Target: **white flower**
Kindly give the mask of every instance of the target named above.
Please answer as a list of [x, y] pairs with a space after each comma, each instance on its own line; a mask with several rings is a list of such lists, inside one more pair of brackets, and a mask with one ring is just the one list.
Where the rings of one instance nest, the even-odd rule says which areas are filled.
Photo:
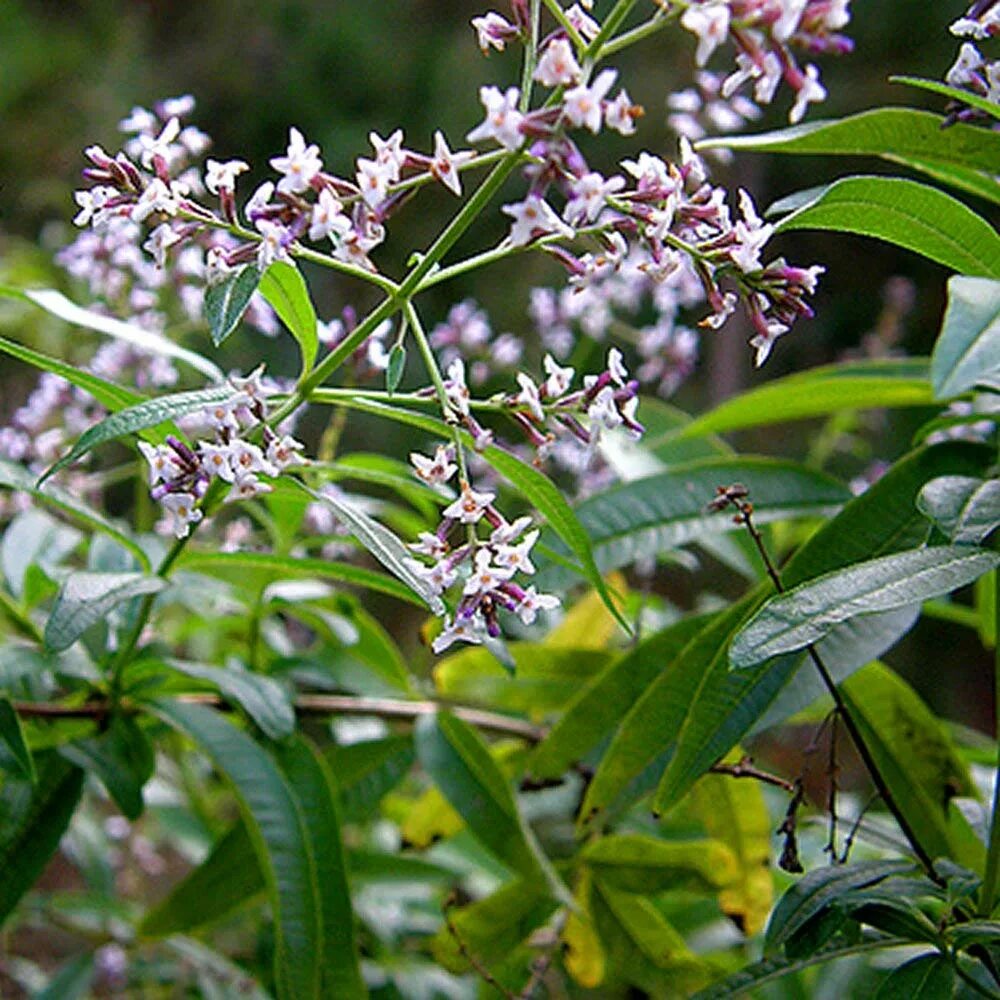
[[571, 189], [571, 196], [564, 211], [565, 218], [571, 225], [578, 225], [585, 221], [594, 222], [606, 205], [608, 197], [625, 187], [624, 177], [616, 176], [606, 179], [599, 172], [588, 172], [573, 182]]
[[696, 35], [699, 40], [696, 55], [696, 61], [699, 66], [705, 65], [713, 52], [726, 38], [729, 32], [730, 12], [728, 5], [723, 3], [712, 3], [688, 8], [681, 18], [682, 26]]
[[157, 137], [141, 133], [138, 137], [141, 151], [141, 163], [148, 169], [152, 167], [154, 158], [158, 156], [166, 160], [170, 159], [171, 152], [170, 148], [180, 133], [180, 124], [177, 117], [171, 117]]
[[289, 133], [289, 142], [285, 156], [270, 159], [270, 166], [283, 175], [277, 186], [278, 191], [293, 193], [307, 190], [313, 178], [321, 171], [323, 166], [318, 147], [314, 144], [306, 145], [303, 135], [297, 128], [291, 127]]
[[516, 609], [517, 614], [525, 625], [533, 624], [539, 611], [552, 610], [560, 605], [560, 599], [553, 595], [537, 593], [534, 586], [529, 586], [525, 591], [523, 596]]
[[196, 499], [193, 494], [187, 492], [167, 493], [161, 500], [162, 505], [172, 517], [172, 530], [177, 538], [185, 538], [190, 532], [190, 525], [198, 523], [203, 517], [203, 512], [195, 507]]
[[467, 416], [470, 411], [469, 405], [470, 393], [466, 381], [464, 363], [461, 358], [457, 358], [452, 361], [447, 370], [448, 381], [446, 383], [446, 390], [449, 401], [461, 415]]
[[619, 386], [625, 386], [628, 380], [628, 373], [623, 362], [623, 355], [619, 349], [612, 347], [609, 351], [607, 359], [607, 368], [613, 382]]
[[537, 64], [534, 74], [534, 79], [549, 88], [576, 83], [581, 75], [581, 69], [575, 58], [572, 46], [566, 37], [557, 37], [549, 43]]
[[85, 226], [92, 222], [95, 228], [99, 227], [105, 215], [103, 209], [107, 202], [117, 194], [114, 188], [106, 186], [100, 186], [90, 189], [78, 190], [74, 192], [74, 199], [80, 207], [80, 210], [73, 220], [74, 225]]
[[432, 643], [434, 653], [439, 654], [450, 647], [454, 642], [459, 641], [477, 644], [481, 643], [488, 637], [484, 628], [477, 620], [459, 618], [452, 624], [450, 620], [446, 619], [443, 631]]
[[634, 104], [626, 91], [623, 87], [614, 100], [605, 105], [605, 125], [625, 136], [635, 133], [635, 118], [643, 112]]
[[768, 357], [777, 338], [790, 330], [787, 325], [774, 321], [768, 321], [766, 325], [766, 333], [759, 333], [749, 340], [750, 345], [756, 349], [755, 362], [755, 367], [761, 367]]
[[452, 460], [453, 456], [453, 448], [448, 445], [438, 445], [433, 459], [416, 452], [411, 452], [409, 458], [415, 469], [416, 475], [425, 482], [432, 485], [442, 484], [448, 481], [457, 471], [457, 467]]
[[253, 498], [273, 491], [273, 487], [269, 484], [261, 482], [254, 473], [246, 473], [236, 477], [224, 502], [229, 503]]
[[478, 522], [485, 510], [495, 500], [495, 494], [486, 492], [481, 493], [472, 489], [467, 483], [463, 483], [461, 496], [442, 512], [443, 517], [455, 519], [467, 524], [473, 524]]
[[448, 551], [448, 547], [446, 543], [434, 533], [424, 531], [419, 533], [418, 538], [418, 542], [409, 544], [408, 547], [413, 551], [430, 557], [436, 560], [440, 560]]
[[351, 229], [351, 222], [343, 213], [343, 207], [341, 203], [328, 188], [324, 188], [319, 194], [316, 202], [313, 207], [310, 221], [309, 240], [318, 241], [326, 237], [334, 240], [334, 234], [341, 238]]
[[285, 245], [288, 238], [288, 233], [281, 225], [262, 219], [258, 219], [255, 224], [262, 237], [257, 249], [257, 267], [262, 273], [276, 260], [291, 261]]
[[574, 232], [539, 195], [529, 194], [524, 201], [502, 206], [502, 211], [514, 220], [508, 237], [513, 246], [525, 245], [537, 236], [553, 233], [557, 233], [567, 238], [573, 238]]
[[159, 121], [154, 114], [148, 110], [139, 106], [134, 106], [127, 117], [119, 121], [118, 129], [125, 133], [151, 133], [156, 127]]
[[358, 157], [357, 164], [356, 180], [365, 203], [374, 211], [384, 201], [388, 194], [389, 185], [395, 179], [394, 174], [398, 177], [398, 169], [394, 170], [391, 162], [384, 162]]
[[809, 103], [814, 103], [824, 101], [828, 93], [819, 81], [819, 71], [815, 65], [810, 64], [806, 68], [805, 77], [799, 87], [793, 107], [789, 115], [789, 121], [793, 124], [798, 123], [803, 117]]
[[773, 225], [763, 223], [757, 214], [751, 196], [744, 190], [740, 188], [739, 195], [743, 220], [736, 223], [733, 230], [737, 240], [736, 246], [729, 251], [732, 259], [743, 272], [750, 273], [761, 269], [760, 252], [773, 233]]
[[267, 447], [266, 454], [266, 459], [276, 470], [280, 471], [294, 465], [306, 462], [298, 453], [304, 449], [303, 443], [288, 435], [274, 438]]
[[449, 588], [456, 578], [456, 572], [448, 566], [447, 560], [441, 558], [431, 566], [427, 566], [418, 560], [412, 559], [405, 559], [406, 563], [415, 575], [424, 582], [433, 593], [439, 595]]
[[550, 354], [546, 354], [543, 359], [543, 367], [548, 377], [545, 383], [546, 396], [550, 399], [559, 398], [568, 391], [574, 375], [574, 368], [560, 366]]
[[433, 176], [457, 196], [461, 196], [461, 182], [459, 172], [459, 167], [473, 159], [475, 154], [469, 150], [452, 153], [447, 144], [444, 134], [439, 130], [434, 133], [434, 157], [429, 166], [429, 170]]
[[137, 223], [141, 223], [152, 214], [157, 212], [172, 216], [178, 212], [178, 205], [174, 193], [158, 176], [150, 182], [131, 211], [130, 218]]
[[737, 294], [731, 292], [725, 292], [717, 310], [700, 322], [700, 325], [712, 329], [720, 329], [728, 319], [735, 311], [738, 300]]
[[[599, 35], [600, 25], [584, 11], [579, 3], [575, 3], [565, 11], [567, 21], [575, 28], [582, 38], [591, 41]], [[583, 6], [589, 11], [593, 6], [592, 0], [583, 0]]]
[[499, 51], [504, 51], [507, 37], [513, 37], [517, 32], [516, 28], [500, 15], [494, 12], [488, 12], [486, 15], [472, 18], [471, 23], [476, 31], [478, 44], [484, 55], [488, 53], [490, 46]]
[[257, 445], [238, 439], [229, 444], [229, 458], [231, 466], [237, 478], [258, 472], [271, 476], [277, 475], [279, 470], [267, 459], [262, 451]]
[[545, 422], [545, 413], [541, 403], [538, 388], [532, 379], [525, 373], [519, 372], [516, 377], [521, 389], [520, 393], [515, 397], [515, 402], [526, 405], [534, 418], [540, 423]]
[[476, 142], [484, 139], [493, 138], [508, 150], [515, 150], [521, 146], [523, 138], [520, 131], [520, 127], [523, 117], [517, 106], [520, 96], [519, 89], [511, 87], [503, 94], [497, 87], [485, 86], [480, 89], [480, 100], [486, 111], [485, 121], [467, 134], [467, 141]]
[[609, 386], [604, 386], [597, 394], [588, 407], [587, 414], [593, 424], [611, 429], [620, 426], [622, 422], [622, 418], [618, 410], [614, 397], [614, 390]]
[[166, 223], [162, 223], [153, 230], [143, 245], [143, 249], [150, 253], [155, 259], [157, 267], [162, 269], [166, 262], [166, 252], [169, 247], [180, 241], [181, 237]]
[[973, 81], [975, 74], [981, 70], [984, 64], [983, 58], [976, 46], [966, 41], [960, 48], [959, 54], [953, 66], [948, 70], [945, 79], [950, 86], [961, 88], [966, 86]]
[[509, 545], [522, 535], [532, 524], [532, 518], [528, 516], [520, 516], [512, 522], [504, 521], [490, 533], [490, 542], [495, 545]]
[[218, 445], [203, 441], [197, 446], [201, 457], [202, 468], [213, 476], [217, 476], [223, 480], [230, 483], [234, 482], [236, 475], [230, 459], [230, 447], [226, 445]]
[[240, 159], [221, 162], [210, 158], [206, 162], [205, 187], [214, 194], [218, 194], [220, 189], [235, 190], [236, 176], [249, 170], [249, 165]]
[[154, 446], [144, 441], [138, 441], [138, 448], [146, 459], [149, 466], [149, 485], [154, 485], [161, 481], [167, 482], [180, 475], [182, 471], [175, 459], [173, 451], [166, 446]]
[[797, 29], [808, 0], [782, 0], [783, 11], [772, 26], [773, 37], [778, 41], [784, 43], [790, 39]]
[[275, 187], [274, 183], [270, 181], [266, 181], [259, 186], [255, 191], [244, 207], [244, 215], [249, 222], [255, 223], [255, 215], [266, 207], [274, 193]]
[[466, 597], [490, 593], [512, 577], [514, 573], [514, 568], [502, 565], [495, 566], [491, 565], [491, 552], [485, 548], [480, 548], [475, 555], [473, 570], [466, 583], [462, 593]]
[[519, 545], [501, 545], [496, 549], [495, 559], [496, 565], [529, 574], [535, 573], [535, 568], [530, 559], [530, 551], [539, 536], [539, 531], [535, 529], [527, 534]]
[[402, 130], [397, 129], [385, 141], [374, 131], [369, 133], [369, 139], [375, 151], [375, 161], [386, 168], [391, 181], [394, 182], [399, 180], [401, 170], [406, 160], [406, 152], [401, 148], [404, 136]]
[[641, 151], [637, 160], [623, 160], [621, 164], [624, 170], [635, 178], [640, 187], [661, 188], [671, 188], [673, 185], [667, 165], [662, 159], [646, 151]]
[[602, 116], [602, 102], [617, 77], [616, 70], [606, 69], [599, 73], [590, 86], [580, 85], [569, 90], [564, 94], [563, 116], [576, 127], [585, 127], [595, 134], [600, 131]]

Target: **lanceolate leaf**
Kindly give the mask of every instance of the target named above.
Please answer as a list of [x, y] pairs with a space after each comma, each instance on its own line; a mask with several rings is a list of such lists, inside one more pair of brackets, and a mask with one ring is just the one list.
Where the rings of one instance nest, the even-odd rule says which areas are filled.
[[976, 127], [962, 124], [942, 129], [943, 117], [929, 112], [900, 108], [881, 108], [834, 121], [820, 121], [756, 135], [714, 138], [697, 144], [699, 149], [724, 147], [736, 150], [820, 155], [837, 154], [856, 156], [865, 155], [883, 156], [905, 162], [911, 158], [968, 168], [994, 175], [1000, 158], [1000, 137]]
[[975, 195], [995, 204], [1000, 204], [1000, 183], [988, 173], [972, 169], [911, 156], [905, 158], [888, 155], [884, 159], [899, 163], [965, 193]]
[[0, 814], [5, 818], [0, 830], [0, 927], [4, 923], [21, 897], [35, 882], [57, 848], [77, 806], [83, 789], [83, 772], [52, 752], [36, 758], [37, 784], [10, 778], [0, 788]]
[[213, 343], [217, 348], [231, 335], [240, 321], [260, 281], [260, 273], [254, 264], [247, 264], [207, 288], [204, 297], [204, 310]]
[[226, 385], [150, 399], [112, 414], [83, 433], [70, 451], [51, 466], [39, 480], [39, 485], [56, 472], [77, 460], [97, 446], [174, 419], [217, 402], [231, 398], [235, 393], [231, 386]]
[[181, 347], [166, 337], [151, 331], [81, 307], [72, 302], [61, 293], [51, 289], [29, 289], [21, 291], [0, 286], [0, 296], [12, 297], [33, 303], [68, 323], [85, 327], [121, 340], [147, 352], [181, 361], [215, 381], [221, 381], [224, 376], [220, 369], [210, 360], [194, 352]]
[[305, 820], [291, 787], [268, 753], [239, 729], [208, 708], [160, 700], [153, 708], [165, 721], [188, 736], [232, 783], [263, 874], [274, 914], [276, 935], [275, 976], [281, 1000], [303, 1000], [320, 996], [320, 962], [323, 945], [323, 927], [314, 857]]
[[982, 381], [996, 380], [1000, 374], [1000, 281], [974, 277], [955, 276], [948, 282], [949, 298], [941, 332], [936, 343], [931, 361], [931, 375], [936, 399], [945, 399], [964, 393]]
[[951, 98], [983, 112], [995, 118], [1000, 118], [1000, 108], [995, 101], [959, 88], [949, 86], [938, 81], [919, 78], [910, 76], [901, 75], [890, 77], [890, 82], [906, 84]]
[[37, 780], [32, 755], [25, 741], [19, 718], [7, 696], [0, 696], [0, 740], [6, 748], [20, 772], [20, 776], [33, 783]]
[[933, 397], [928, 380], [928, 363], [920, 358], [897, 361], [857, 362], [834, 366], [824, 366], [776, 380], [742, 393], [682, 427], [676, 433], [677, 440], [693, 437], [828, 415], [849, 410], [925, 406], [933, 405]]
[[[650, 556], [713, 535], [740, 530], [729, 511], [711, 512], [707, 506], [716, 495], [716, 488], [739, 482], [750, 488], [757, 522], [829, 513], [851, 497], [847, 488], [831, 478], [790, 462], [766, 458], [744, 457], [737, 458], [717, 457], [674, 467], [669, 471], [621, 485], [591, 497], [577, 507], [576, 514], [593, 543], [595, 560], [602, 572], [628, 564], [640, 556]], [[552, 566], [540, 571], [538, 585], [543, 588], [562, 583], [566, 573]], [[550, 536], [547, 544], [558, 544]]]
[[737, 635], [730, 650], [730, 661], [736, 670], [752, 666], [774, 656], [800, 649], [823, 638], [838, 624], [858, 616], [903, 607], [946, 594], [971, 582], [1000, 563], [1000, 554], [967, 546], [938, 546], [895, 554], [864, 562], [819, 577], [771, 599]]
[[150, 569], [149, 558], [139, 544], [120, 527], [114, 524], [70, 494], [50, 484], [43, 489], [37, 486], [36, 477], [19, 465], [0, 459], [0, 487], [30, 493], [46, 505], [59, 510], [85, 526], [104, 533], [118, 542], [132, 553], [144, 569]]
[[475, 836], [513, 871], [544, 884], [555, 898], [568, 902], [569, 894], [558, 878], [521, 815], [507, 779], [494, 760], [479, 734], [470, 726], [448, 713], [441, 712], [418, 720], [415, 732], [418, 759], [452, 806], [462, 817]]
[[1000, 479], [995, 478], [986, 480], [970, 477], [948, 476], [938, 478], [926, 484], [919, 497], [918, 506], [928, 517], [932, 519], [954, 544], [981, 544], [1000, 524]]
[[69, 648], [85, 631], [100, 620], [121, 603], [134, 597], [157, 593], [167, 585], [163, 578], [139, 573], [96, 573], [81, 571], [70, 574], [63, 583], [45, 628], [44, 639], [47, 650], [59, 652]]
[[302, 356], [302, 370], [305, 375], [314, 365], [318, 349], [317, 318], [306, 284], [296, 264], [281, 261], [274, 261], [260, 279], [259, 290], [298, 342]]
[[805, 229], [829, 230], [854, 233], [879, 239], [918, 253], [961, 274], [1000, 278], [1000, 238], [991, 225], [956, 199], [932, 187], [906, 179], [869, 176], [856, 176], [838, 180], [823, 190], [822, 194], [778, 223], [776, 232]]
[[918, 956], [897, 967], [881, 984], [875, 995], [875, 1000], [936, 1000], [953, 996], [957, 980], [952, 960], [940, 953]]

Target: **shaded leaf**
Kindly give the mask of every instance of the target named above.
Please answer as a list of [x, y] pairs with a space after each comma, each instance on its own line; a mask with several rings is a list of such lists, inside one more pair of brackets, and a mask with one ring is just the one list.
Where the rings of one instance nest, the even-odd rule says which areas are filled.
[[325, 751], [325, 755], [339, 786], [343, 813], [346, 819], [356, 821], [368, 818], [374, 813], [384, 795], [397, 785], [413, 764], [415, 757], [412, 737], [405, 735], [363, 741], [342, 746], [333, 745]]
[[93, 625], [102, 620], [121, 603], [135, 597], [157, 593], [164, 589], [166, 582], [163, 578], [139, 573], [97, 573], [78, 571], [70, 574], [63, 583], [45, 628], [44, 637], [46, 649], [58, 652], [67, 649]]
[[19, 717], [7, 695], [0, 695], [0, 742], [9, 752], [11, 758], [16, 765], [21, 777], [32, 783], [36, 783], [37, 777], [32, 756], [25, 740]]
[[404, 373], [407, 358], [405, 347], [400, 343], [395, 343], [389, 353], [386, 371], [386, 390], [390, 395], [396, 392]]
[[880, 985], [875, 995], [875, 1000], [942, 1000], [953, 995], [957, 980], [952, 962], [946, 957], [938, 953], [917, 957], [897, 967]]
[[317, 316], [305, 281], [296, 264], [283, 261], [274, 261], [260, 277], [259, 291], [271, 306], [299, 344], [302, 357], [302, 374], [308, 373], [314, 365], [318, 349]]
[[890, 82], [906, 84], [921, 89], [945, 96], [981, 111], [995, 118], [1000, 118], [1000, 108], [997, 103], [981, 96], [960, 88], [949, 86], [938, 81], [903, 75], [894, 75], [889, 78]]
[[918, 507], [923, 513], [934, 521], [953, 544], [980, 544], [1000, 525], [1000, 480], [995, 478], [987, 480], [970, 477], [949, 476], [936, 478], [925, 485], [918, 498]]
[[242, 318], [261, 279], [260, 273], [254, 264], [246, 264], [206, 288], [204, 298], [204, 311], [213, 344], [218, 347], [233, 333]]
[[983, 380], [996, 379], [1000, 371], [1000, 281], [977, 277], [955, 276], [948, 282], [948, 304], [940, 333], [931, 358], [931, 376], [936, 399], [946, 399], [967, 391]]

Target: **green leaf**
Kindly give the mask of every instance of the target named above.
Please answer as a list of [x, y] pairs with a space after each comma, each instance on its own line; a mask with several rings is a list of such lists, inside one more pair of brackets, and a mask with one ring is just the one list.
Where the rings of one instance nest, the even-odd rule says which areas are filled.
[[207, 389], [164, 396], [144, 401], [110, 415], [84, 432], [69, 452], [50, 467], [38, 480], [39, 485], [59, 470], [73, 463], [97, 446], [177, 418], [217, 402], [231, 398], [236, 393], [228, 384]]
[[949, 934], [951, 942], [955, 948], [965, 950], [978, 944], [995, 944], [1000, 943], [1000, 924], [995, 921], [970, 921], [970, 922], [957, 925], [950, 929]]
[[[959, 88], [949, 86], [938, 81], [903, 75], [896, 75], [889, 78], [890, 82], [906, 84], [921, 89], [945, 96], [979, 110], [994, 118], [1000, 118], [1000, 108], [995, 101]], [[988, 149], [988, 143], [983, 143], [984, 147]], [[985, 130], [977, 129], [980, 133]], [[948, 126], [949, 130], [955, 126]], [[992, 134], [986, 131], [985, 135]]]
[[947, 399], [970, 390], [982, 380], [995, 379], [1000, 373], [1000, 282], [974, 277], [955, 276], [948, 282], [948, 304], [943, 323], [931, 360], [931, 377], [936, 399]]
[[42, 370], [57, 375], [91, 395], [97, 402], [113, 411], [141, 402], [144, 397], [123, 387], [104, 380], [83, 369], [63, 362], [1, 337], [0, 338], [0, 351]]
[[383, 796], [398, 784], [409, 771], [415, 759], [413, 740], [409, 735], [367, 740], [342, 746], [333, 745], [324, 752], [339, 785], [343, 816], [350, 821], [368, 819], [376, 810]]
[[372, 518], [359, 508], [346, 500], [311, 490], [302, 484], [297, 484], [316, 501], [330, 507], [336, 516], [358, 541], [387, 569], [423, 600], [436, 615], [444, 614], [443, 602], [409, 566], [410, 553], [403, 542], [389, 529]]
[[1000, 277], [1000, 238], [990, 224], [953, 197], [926, 185], [906, 179], [871, 176], [855, 176], [838, 180], [824, 189], [821, 195], [783, 219], [774, 229], [779, 233], [795, 230], [814, 229], [854, 233], [882, 240], [920, 254], [960, 274], [990, 277]]
[[1000, 160], [1000, 137], [973, 126], [960, 124], [942, 130], [943, 117], [929, 112], [900, 108], [880, 108], [832, 121], [819, 121], [761, 134], [713, 138], [696, 144], [698, 149], [721, 148], [754, 152], [821, 155], [880, 156], [907, 163], [911, 158], [978, 170], [993, 175]]
[[8, 778], [0, 788], [0, 927], [4, 923], [21, 897], [36, 881], [58, 847], [74, 813], [83, 790], [83, 772], [54, 753], [36, 755], [37, 784]]
[[318, 349], [317, 318], [306, 283], [295, 264], [282, 261], [274, 261], [260, 278], [259, 290], [298, 342], [302, 357], [302, 374], [307, 374], [314, 365]]
[[266, 751], [240, 730], [208, 708], [162, 700], [153, 705], [154, 711], [173, 727], [184, 733], [209, 756], [213, 763], [232, 783], [264, 877], [274, 915], [276, 936], [275, 975], [279, 997], [300, 1000], [319, 996], [323, 929], [315, 864], [305, 820], [288, 782]]
[[957, 980], [953, 965], [950, 959], [939, 953], [919, 956], [899, 966], [882, 982], [874, 996], [876, 1000], [939, 1000], [953, 996]]
[[351, 564], [316, 558], [295, 558], [268, 553], [244, 552], [225, 553], [216, 551], [199, 551], [187, 549], [178, 560], [178, 568], [209, 573], [225, 578], [246, 579], [247, 573], [329, 579], [387, 594], [409, 603], [423, 606], [423, 602], [409, 587], [390, 576]]
[[469, 725], [446, 711], [418, 719], [415, 729], [415, 744], [419, 761], [451, 805], [462, 817], [472, 832], [490, 851], [513, 871], [546, 885], [554, 897], [564, 902], [570, 898], [521, 815], [507, 779], [491, 755], [480, 735]]
[[706, 616], [694, 616], [685, 619], [651, 636], [618, 657], [582, 688], [566, 708], [564, 713], [533, 752], [529, 765], [530, 774], [542, 778], [554, 778], [560, 776], [575, 762], [583, 759], [617, 725], [654, 680], [707, 622]]
[[929, 858], [952, 857], [960, 863], [975, 866], [984, 858], [981, 850], [978, 858], [965, 855], [961, 843], [950, 833], [948, 813], [950, 799], [956, 796], [978, 796], [967, 769], [943, 726], [912, 688], [890, 669], [879, 663], [872, 663], [842, 684], [840, 690], [848, 710], [880, 772], [891, 789], [896, 803]]
[[94, 954], [89, 952], [77, 956], [64, 963], [48, 981], [44, 988], [32, 994], [32, 1000], [78, 1000], [89, 995], [95, 972], [94, 964], [95, 958]]
[[934, 521], [953, 544], [980, 544], [1000, 525], [1000, 480], [995, 478], [987, 480], [971, 477], [947, 476], [934, 479], [925, 485], [918, 499], [918, 507], [928, 517]]
[[71, 324], [88, 328], [123, 341], [143, 351], [181, 361], [214, 381], [222, 381], [224, 377], [220, 369], [210, 360], [192, 351], [181, 347], [163, 335], [81, 307], [72, 302], [61, 293], [52, 289], [34, 289], [18, 290], [0, 285], [0, 296], [16, 298], [35, 305]]
[[81, 524], [93, 530], [102, 532], [117, 541], [134, 555], [143, 569], [150, 570], [149, 558], [137, 542], [120, 527], [105, 518], [74, 496], [50, 484], [43, 489], [36, 484], [36, 477], [19, 465], [0, 459], [0, 487], [29, 493], [44, 503], [66, 514]]
[[163, 578], [139, 573], [96, 573], [80, 571], [71, 573], [63, 583], [45, 628], [44, 637], [46, 649], [57, 652], [67, 649], [93, 625], [102, 620], [119, 604], [134, 597], [158, 593], [167, 585]]
[[[830, 513], [850, 498], [850, 490], [832, 478], [789, 461], [743, 456], [710, 458], [674, 467], [663, 473], [625, 483], [592, 496], [575, 509], [580, 522], [589, 535], [598, 567], [604, 573], [640, 558], [673, 549], [708, 536], [742, 530], [729, 511], [712, 512], [707, 505], [715, 498], [717, 487], [740, 482], [750, 487], [757, 523]], [[545, 589], [565, 583], [566, 572], [552, 566], [539, 568], [538, 587]], [[551, 536], [544, 540], [551, 546], [556, 542]]]
[[33, 783], [37, 782], [37, 777], [32, 756], [25, 740], [19, 717], [9, 699], [6, 695], [0, 695], [0, 740], [9, 752], [22, 777]]
[[323, 936], [321, 962], [322, 996], [350, 999], [367, 996], [359, 965], [350, 890], [348, 883], [337, 803], [337, 793], [331, 772], [313, 745], [299, 734], [285, 744], [274, 747], [276, 758], [300, 806], [316, 865], [316, 881], [322, 917]]
[[900, 608], [946, 594], [972, 582], [979, 576], [1000, 564], [1000, 555], [968, 546], [936, 546], [898, 553], [864, 562], [820, 576], [770, 599], [734, 639], [730, 652], [730, 662], [735, 670], [750, 667], [771, 657], [804, 648], [828, 635], [834, 626], [858, 616]]
[[902, 361], [850, 362], [838, 365], [823, 366], [775, 380], [744, 392], [694, 420], [676, 432], [678, 439], [744, 429], [862, 409], [930, 406], [934, 400], [928, 380], [927, 362], [923, 359], [908, 359]]
[[144, 810], [143, 787], [152, 775], [155, 767], [155, 751], [149, 738], [133, 718], [116, 715], [107, 730], [96, 737], [76, 740], [61, 747], [60, 752], [74, 764], [95, 774], [124, 815], [131, 820], [137, 819]]
[[386, 390], [391, 395], [397, 390], [405, 370], [406, 360], [406, 349], [401, 343], [397, 343], [390, 349], [386, 372]]
[[984, 172], [968, 168], [940, 163], [912, 156], [904, 158], [888, 154], [883, 157], [890, 161], [899, 163], [965, 193], [974, 195], [995, 204], [1000, 204], [1000, 186], [994, 176]]
[[171, 669], [193, 678], [207, 682], [220, 691], [223, 696], [239, 705], [268, 738], [281, 741], [295, 730], [295, 713], [285, 688], [272, 678], [245, 670], [235, 662], [223, 668], [172, 659], [165, 664]]
[[593, 841], [585, 846], [578, 857], [593, 869], [602, 882], [615, 888], [634, 893], [653, 894], [669, 890], [687, 889], [697, 892], [713, 891], [734, 882], [738, 876], [737, 863], [732, 851], [718, 840], [669, 841], [641, 834], [613, 834]]
[[209, 326], [213, 343], [217, 348], [233, 333], [240, 321], [261, 279], [260, 273], [254, 264], [246, 264], [207, 288], [204, 297], [204, 313]]
[[265, 889], [265, 882], [258, 863], [254, 845], [245, 823], [241, 820], [217, 841], [206, 858], [173, 887], [169, 894], [144, 915], [136, 931], [144, 938], [164, 937], [178, 933], [186, 933], [214, 922], [240, 907], [248, 904]]
[[848, 866], [827, 866], [815, 869], [805, 875], [784, 894], [773, 911], [765, 935], [765, 953], [773, 954], [805, 923], [829, 905], [852, 890], [873, 885], [893, 875], [911, 872], [914, 868], [910, 862], [896, 860], [853, 863]]

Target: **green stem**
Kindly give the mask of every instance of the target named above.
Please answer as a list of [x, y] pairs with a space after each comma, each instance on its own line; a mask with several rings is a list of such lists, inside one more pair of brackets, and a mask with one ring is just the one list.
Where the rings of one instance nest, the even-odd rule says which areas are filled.
[[[996, 737], [998, 748], [998, 755], [989, 840], [984, 878], [980, 895], [978, 912], [980, 916], [988, 918], [992, 913], [997, 901], [998, 888], [1000, 888], [1000, 642], [994, 650], [995, 665], [994, 672]], [[996, 586], [998, 582], [995, 578], [996, 609], [998, 620], [1000, 620], [1000, 586]]]
[[665, 13], [662, 8], [649, 20], [607, 42], [603, 47], [602, 56], [610, 56], [656, 33], [676, 18], [680, 12], [680, 8], [674, 8]]
[[523, 114], [529, 110], [533, 83], [533, 75], [536, 67], [538, 50], [540, 15], [540, 0], [531, 0], [530, 15], [530, 35], [525, 48], [525, 53], [522, 71], [521, 92], [519, 103], [519, 109]]
[[39, 645], [43, 645], [44, 640], [42, 632], [27, 614], [7, 592], [0, 588], [0, 610], [23, 635]]
[[558, 0], [544, 0], [545, 6], [552, 16], [566, 33], [577, 52], [580, 53], [584, 51], [587, 44], [567, 17], [565, 12]]

